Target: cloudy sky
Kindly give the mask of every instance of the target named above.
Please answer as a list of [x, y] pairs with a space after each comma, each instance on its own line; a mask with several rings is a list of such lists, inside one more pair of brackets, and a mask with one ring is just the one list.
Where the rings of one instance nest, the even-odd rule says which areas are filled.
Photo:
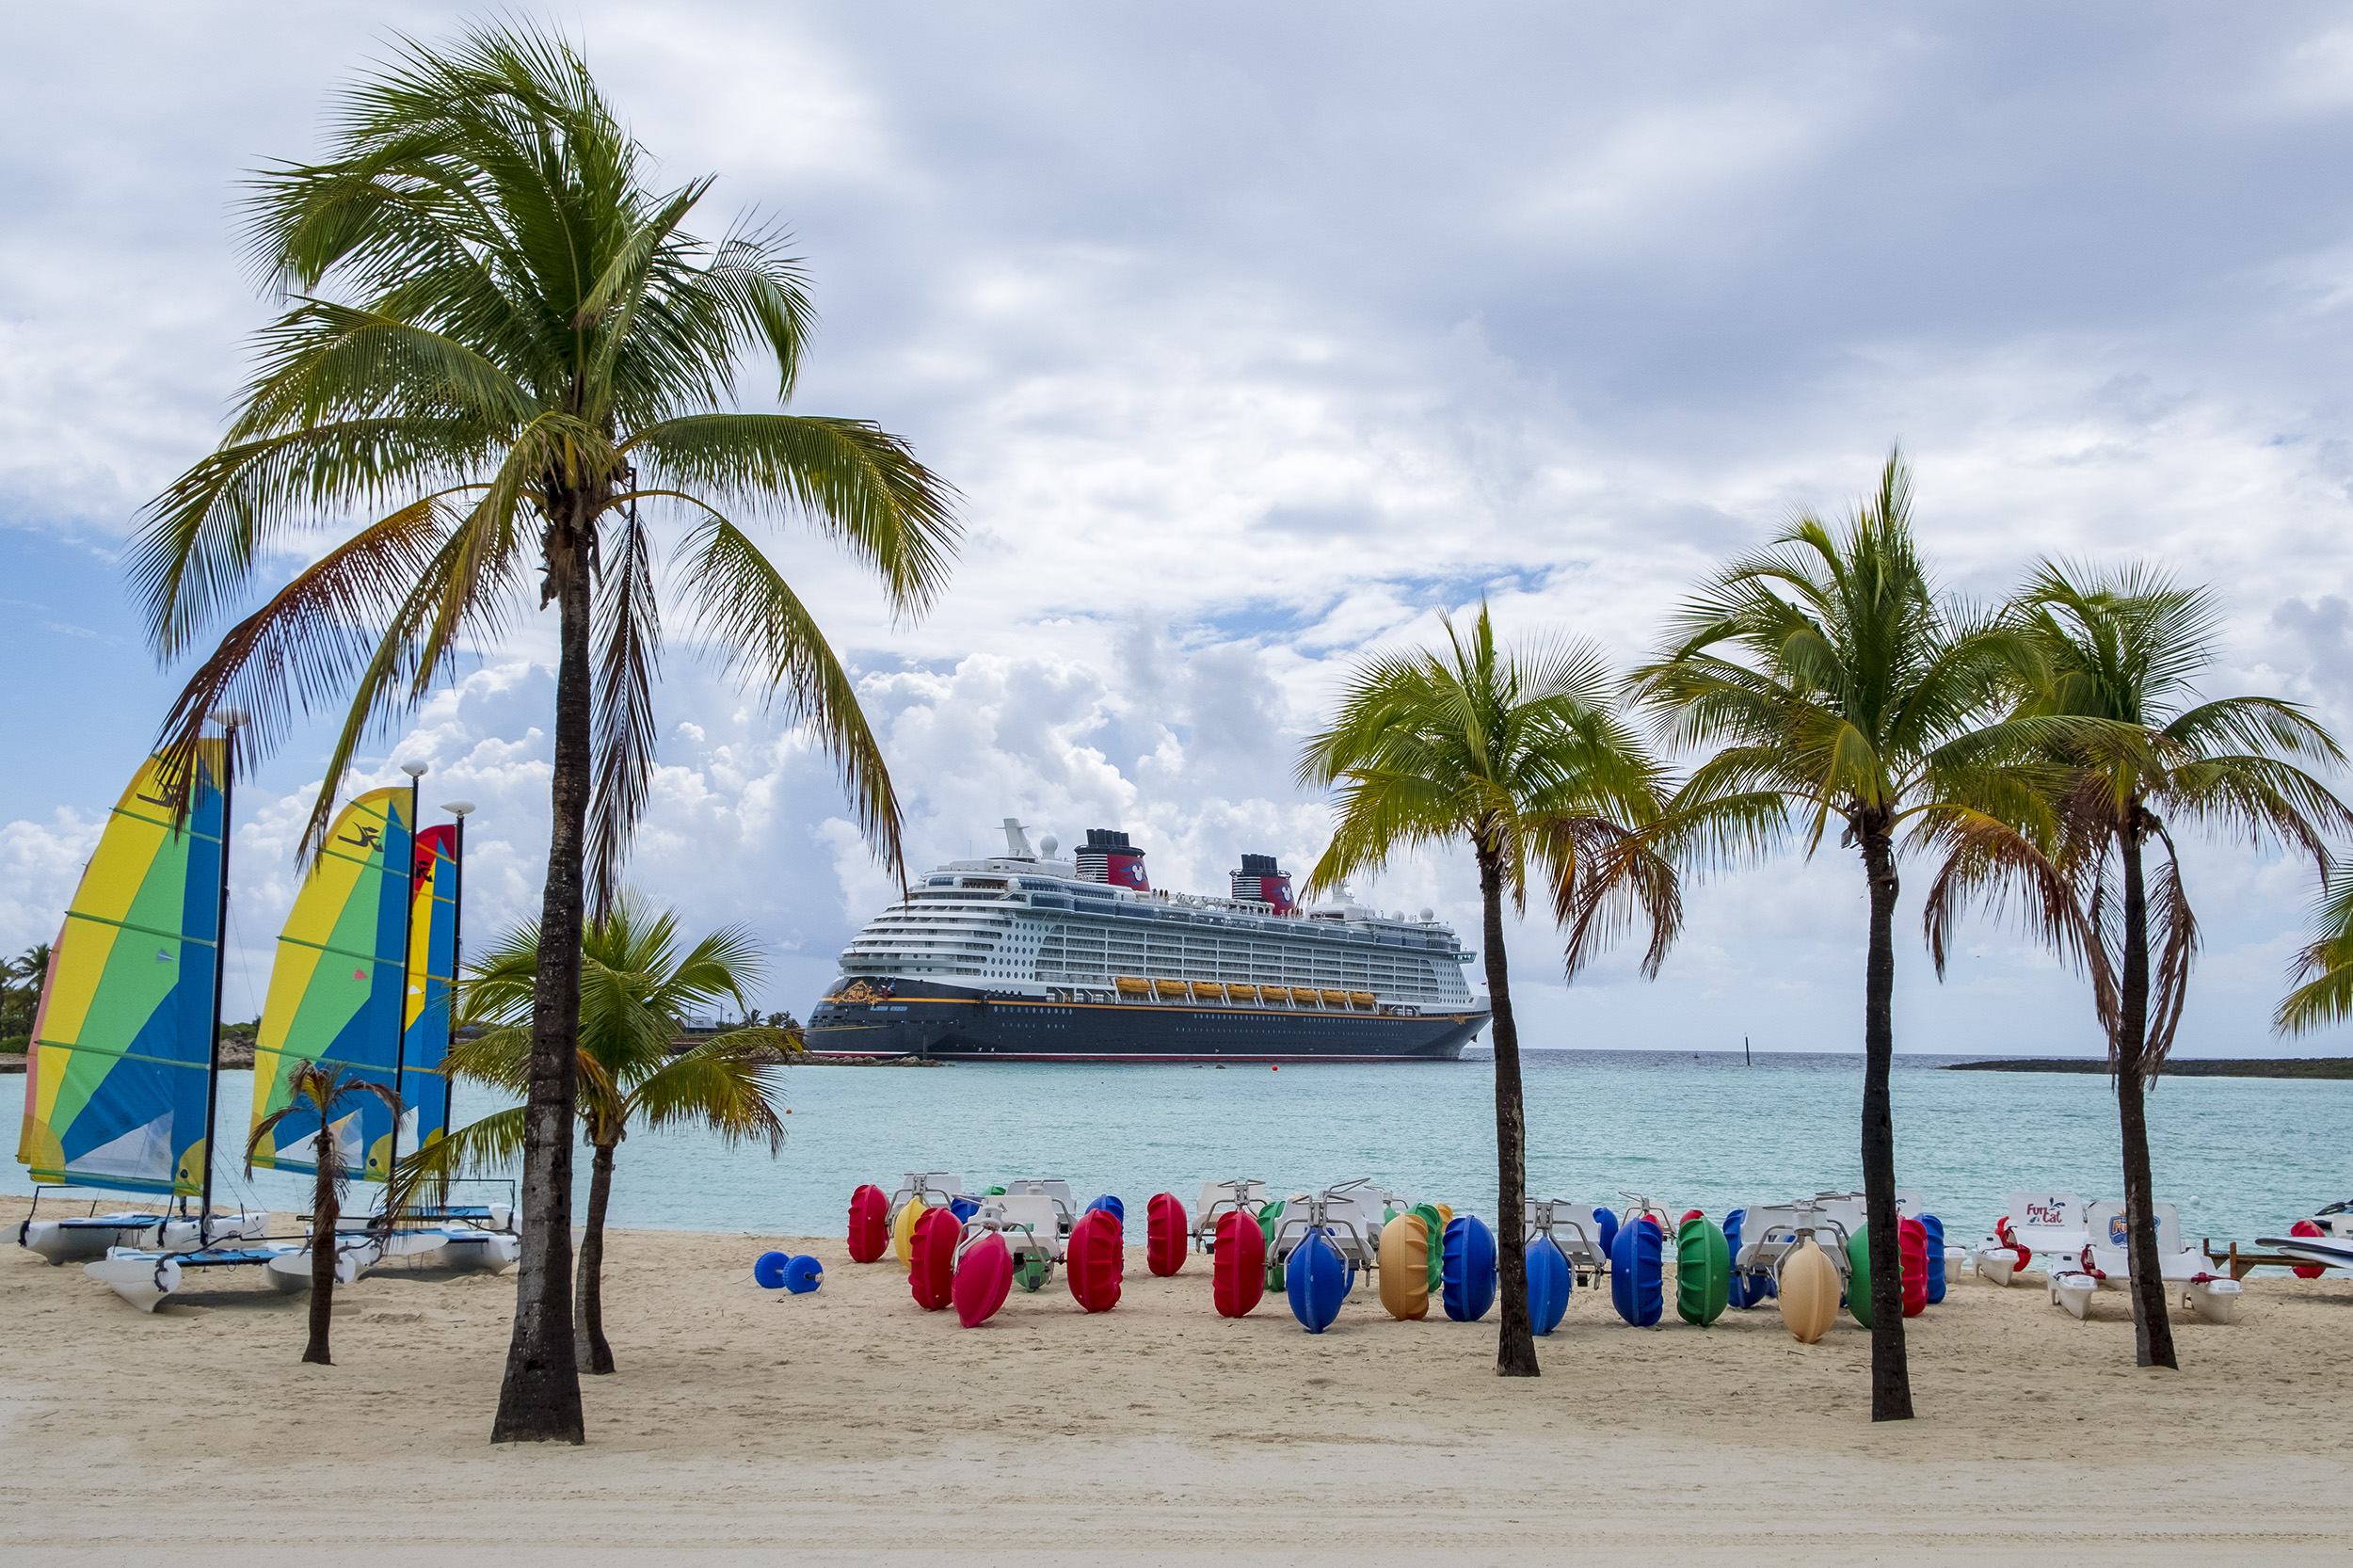
[[[904, 799], [917, 864], [988, 846], [1006, 814], [1060, 836], [1126, 826], [1165, 887], [1212, 888], [1245, 849], [1312, 860], [1325, 815], [1289, 782], [1291, 757], [1353, 658], [1435, 634], [1437, 614], [1490, 598], [1508, 631], [1570, 631], [1629, 661], [1694, 577], [1808, 507], [1844, 508], [1897, 440], [1916, 465], [1920, 528], [1952, 589], [1996, 597], [2040, 554], [2157, 561], [2223, 596], [2229, 631], [2209, 691], [2289, 695], [2353, 730], [2345, 372], [2353, 339], [2353, 28], [2337, 7], [1841, 7], [877, 4], [566, 8], [555, 11], [671, 183], [716, 171], [703, 228], [752, 208], [792, 224], [825, 320], [797, 408], [870, 417], [903, 434], [963, 493], [967, 541], [949, 597], [908, 627], [828, 548], [787, 531], [772, 546], [856, 670]], [[403, 33], [445, 37], [468, 11], [385, 5], [72, 6], [19, 12], [0, 83], [0, 591], [11, 757], [0, 784], [0, 947], [50, 935], [98, 829], [185, 670], [157, 668], [141, 643], [119, 563], [136, 508], [213, 443], [267, 309], [235, 251], [236, 183], [260, 163], [315, 152], [326, 98]], [[849, 936], [888, 895], [818, 758], [680, 646], [664, 679], [662, 775], [632, 876], [699, 923], [748, 921], [773, 951], [767, 1004], [804, 1013]], [[1789, 856], [1693, 891], [1689, 933], [1656, 984], [1614, 965], [1564, 988], [1547, 931], [1513, 938], [1531, 1045], [1846, 1049], [1859, 1048], [1863, 886], [1849, 856]], [[475, 799], [474, 929], [536, 910], [546, 816], [549, 632], [526, 616], [511, 645], [483, 648], [346, 791], [427, 760], [426, 800]], [[2310, 871], [2223, 843], [2192, 852], [2192, 889], [2208, 929], [2184, 1052], [2257, 1055], [2311, 889]], [[1897, 1027], [1904, 1049], [2096, 1050], [2082, 986], [2002, 930], [1981, 925], [1943, 986], [1907, 936]], [[232, 1014], [255, 1012], [328, 737], [305, 733], [240, 796]], [[1433, 857], [1356, 889], [1378, 904], [1476, 915], [1467, 866]]]

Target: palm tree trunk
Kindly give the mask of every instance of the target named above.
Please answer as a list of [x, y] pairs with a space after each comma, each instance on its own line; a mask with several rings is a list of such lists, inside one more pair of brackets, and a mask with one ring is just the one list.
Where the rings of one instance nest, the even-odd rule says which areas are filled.
[[322, 1111], [320, 1131], [313, 1149], [316, 1155], [312, 1240], [312, 1285], [308, 1313], [308, 1340], [301, 1361], [331, 1367], [330, 1335], [340, 1208], [337, 1197], [332, 1132]]
[[585, 1224], [577, 1267], [577, 1326], [583, 1336], [578, 1347], [579, 1369], [594, 1374], [609, 1374], [616, 1370], [612, 1352], [601, 1327], [600, 1281], [603, 1233], [615, 1160], [615, 1147], [607, 1142], [595, 1144]]
[[525, 1125], [521, 1242], [516, 1315], [491, 1441], [584, 1442], [584, 1430], [572, 1321], [570, 1207], [584, 883], [584, 824], [591, 782], [590, 587], [587, 554], [596, 515], [593, 497], [574, 491], [549, 525], [546, 547], [548, 588], [559, 606], [560, 646], [552, 787], [552, 829], [543, 905]]
[[2137, 823], [2120, 836], [2123, 873], [2125, 931], [2119, 1038], [2115, 1042], [2114, 1072], [2121, 1137], [2131, 1298], [2136, 1326], [2137, 1366], [2178, 1367], [2166, 1302], [2153, 1211], [2153, 1180], [2145, 1117], [2146, 1047], [2149, 991], [2148, 920], [2141, 838]]
[[1498, 1160], [1499, 1210], [1497, 1235], [1502, 1304], [1497, 1356], [1498, 1376], [1531, 1377], [1540, 1375], [1529, 1302], [1523, 1224], [1525, 1185], [1525, 1118], [1518, 1041], [1511, 1004], [1503, 935], [1501, 862], [1497, 855], [1482, 845], [1478, 852], [1483, 915], [1484, 963], [1492, 1007]]
[[1891, 834], [1884, 825], [1866, 826], [1860, 836], [1870, 889], [1870, 935], [1866, 964], [1865, 1070], [1861, 1135], [1861, 1155], [1865, 1179], [1868, 1256], [1871, 1261], [1872, 1419], [1878, 1421], [1913, 1418], [1902, 1311], [1902, 1288], [1890, 1083], [1893, 1049], [1892, 1005], [1895, 968], [1892, 924], [1899, 889]]

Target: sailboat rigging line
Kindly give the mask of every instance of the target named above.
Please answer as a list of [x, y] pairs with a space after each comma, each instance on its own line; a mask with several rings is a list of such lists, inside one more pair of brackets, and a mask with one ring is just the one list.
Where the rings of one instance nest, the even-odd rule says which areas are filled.
[[[220, 858], [217, 915], [216, 932], [211, 1038], [205, 1094], [205, 1129], [200, 1207], [198, 1229], [200, 1247], [208, 1245], [213, 1192], [214, 1144], [217, 1128], [217, 1096], [221, 1051], [221, 1004], [225, 975], [225, 952], [230, 894], [231, 850], [233, 832], [233, 785], [235, 766], [236, 722], [225, 712], [222, 717], [224, 739], [222, 751]], [[192, 760], [191, 766], [200, 767], [200, 761]]]

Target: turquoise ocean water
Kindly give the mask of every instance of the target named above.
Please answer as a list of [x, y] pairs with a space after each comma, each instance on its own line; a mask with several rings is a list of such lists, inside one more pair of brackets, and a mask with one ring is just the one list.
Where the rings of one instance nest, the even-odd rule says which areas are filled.
[[[1493, 1064], [1484, 1055], [1455, 1064], [1286, 1064], [1282, 1069], [999, 1064], [926, 1069], [802, 1067], [786, 1072], [791, 1137], [781, 1154], [723, 1146], [704, 1133], [637, 1133], [621, 1145], [611, 1223], [625, 1226], [841, 1236], [849, 1193], [862, 1181], [891, 1188], [907, 1170], [954, 1171], [974, 1190], [1010, 1176], [1064, 1176], [1082, 1197], [1117, 1193], [1141, 1241], [1145, 1198], [1168, 1189], [1193, 1208], [1203, 1181], [1246, 1175], [1286, 1192], [1368, 1175], [1391, 1189], [1494, 1216]], [[1530, 1051], [1525, 1075], [1531, 1193], [1616, 1206], [1620, 1191], [1643, 1192], [1676, 1213], [1861, 1187], [1857, 1132], [1862, 1063], [1852, 1055], [1713, 1055], [1603, 1051]], [[1899, 1179], [1965, 1240], [1984, 1233], [2010, 1190], [2037, 1186], [2121, 1197], [2114, 1099], [2105, 1077], [1936, 1071], [1949, 1058], [1898, 1057], [1894, 1081]], [[2180, 1205], [2186, 1236], [2249, 1240], [2353, 1193], [2353, 1082], [2182, 1078], [2161, 1081], [2150, 1101], [2159, 1192]], [[302, 1203], [303, 1179], [262, 1172], [249, 1181], [222, 1160], [217, 1197], [289, 1208]], [[223, 1145], [241, 1139], [251, 1075], [223, 1075]], [[497, 1103], [460, 1087], [460, 1121]], [[0, 1184], [29, 1192], [25, 1171], [9, 1161]]]

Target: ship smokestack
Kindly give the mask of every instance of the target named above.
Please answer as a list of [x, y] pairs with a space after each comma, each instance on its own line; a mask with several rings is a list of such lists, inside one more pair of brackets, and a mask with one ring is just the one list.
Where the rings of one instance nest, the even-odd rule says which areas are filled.
[[1271, 904], [1277, 915], [1289, 916], [1298, 913], [1289, 873], [1281, 871], [1273, 856], [1244, 854], [1241, 870], [1231, 874], [1233, 899], [1259, 902]]
[[1144, 864], [1144, 851], [1132, 847], [1126, 831], [1088, 828], [1085, 846], [1077, 852], [1075, 857], [1079, 876], [1084, 880], [1100, 882], [1139, 891], [1149, 891], [1149, 884]]

